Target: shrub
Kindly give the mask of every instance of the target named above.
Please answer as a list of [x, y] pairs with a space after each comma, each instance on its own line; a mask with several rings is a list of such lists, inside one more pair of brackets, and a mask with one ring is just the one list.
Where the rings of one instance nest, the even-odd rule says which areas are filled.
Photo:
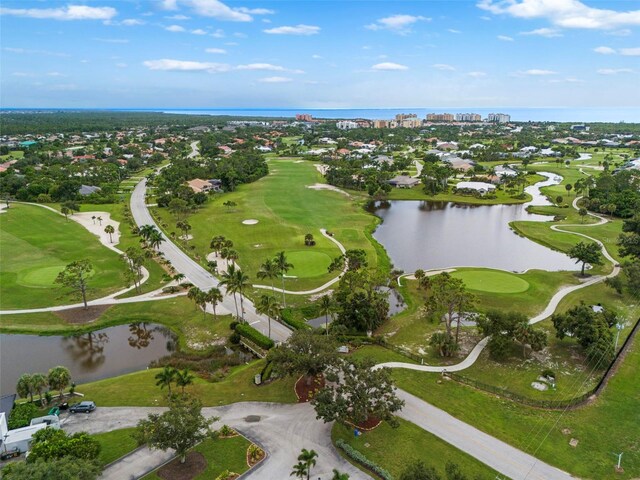
[[251, 341], [260, 347], [268, 350], [274, 346], [274, 342], [254, 328], [246, 324], [238, 324], [235, 330], [239, 335]]
[[32, 418], [39, 416], [39, 410], [33, 403], [27, 402], [15, 406], [9, 415], [8, 426], [9, 429], [14, 429], [24, 427], [29, 425]]
[[273, 371], [273, 362], [267, 362], [267, 363], [261, 373], [261, 378], [262, 382], [266, 382], [267, 381], [271, 378]]
[[227, 437], [235, 435], [235, 430], [225, 424], [220, 429], [218, 433], [222, 436]]
[[239, 333], [235, 332], [229, 337], [230, 344], [237, 345], [240, 343], [241, 337]]
[[336, 446], [342, 449], [348, 457], [364, 466], [385, 480], [392, 480], [393, 478], [390, 473], [383, 469], [360, 452], [352, 447], [341, 439], [336, 440]]
[[235, 331], [236, 327], [239, 323], [238, 321], [233, 321], [229, 324], [229, 328], [234, 331]]

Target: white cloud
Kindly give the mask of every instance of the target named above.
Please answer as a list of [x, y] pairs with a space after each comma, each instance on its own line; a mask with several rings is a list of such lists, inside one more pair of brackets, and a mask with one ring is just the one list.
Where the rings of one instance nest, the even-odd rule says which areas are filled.
[[66, 53], [54, 52], [42, 50], [34, 50], [21, 48], [7, 47], [3, 47], [3, 50], [11, 53], [20, 54], [32, 54], [59, 57], [70, 57], [70, 55]]
[[148, 60], [143, 62], [143, 65], [151, 70], [168, 71], [182, 71], [186, 72], [191, 71], [203, 71], [211, 73], [218, 72], [226, 72], [231, 69], [230, 65], [217, 63], [207, 62], [187, 61], [171, 59], [160, 59], [158, 60]]
[[172, 26], [165, 27], [165, 30], [172, 32], [184, 32], [185, 30], [185, 28], [179, 25], [170, 25]]
[[374, 23], [365, 26], [367, 29], [376, 31], [379, 30], [388, 30], [398, 34], [407, 34], [411, 32], [411, 26], [420, 21], [429, 21], [432, 19], [421, 16], [416, 16], [403, 14], [399, 14], [379, 19]]
[[553, 38], [562, 37], [563, 35], [559, 30], [550, 28], [538, 28], [540, 29], [535, 29], [531, 31], [523, 32], [519, 33], [522, 35], [531, 35], [540, 36], [548, 38]]
[[196, 35], [207, 35], [207, 33], [205, 30], [201, 29], [193, 29], [195, 30], [191, 30], [190, 33]]
[[632, 73], [633, 71], [632, 69], [626, 68], [610, 69], [612, 68], [602, 68], [604, 69], [599, 69], [598, 68], [597, 73], [603, 75], [614, 75], [622, 73]]
[[640, 47], [635, 47], [637, 48], [621, 48], [619, 51], [620, 54], [624, 56], [640, 56]]
[[599, 46], [601, 47], [594, 48], [593, 51], [597, 53], [607, 55], [614, 54], [617, 52], [612, 48], [604, 46]]
[[408, 70], [407, 66], [401, 64], [390, 62], [382, 62], [384, 63], [379, 63], [372, 66], [371, 69], [375, 71], [397, 71]]
[[502, 41], [504, 41], [513, 42], [514, 40], [513, 38], [508, 36], [502, 35], [498, 35], [497, 38]]
[[481, 9], [488, 11], [494, 14], [504, 14], [519, 18], [528, 19], [543, 18], [548, 20], [554, 25], [565, 28], [604, 29], [613, 29], [625, 26], [640, 25], [640, 10], [633, 10], [622, 12], [608, 9], [592, 8], [577, 0], [479, 0], [477, 6]]
[[311, 57], [311, 58], [316, 59], [322, 59], [325, 57], [321, 57], [323, 56], [317, 54], [313, 54]]
[[110, 7], [91, 7], [83, 5], [69, 5], [65, 7], [41, 9], [33, 8], [26, 9], [0, 8], [0, 15], [6, 15], [19, 16], [40, 19], [50, 19], [63, 21], [80, 20], [101, 20], [108, 21], [117, 15], [117, 9]]
[[260, 79], [259, 81], [265, 83], [287, 83], [293, 81], [293, 79], [287, 77], [277, 76], [271, 76], [273, 77], [268, 77]]
[[225, 34], [223, 30], [222, 29], [218, 29], [212, 33], [211, 36], [217, 38], [224, 38], [225, 36]]
[[447, 29], [447, 31], [451, 33], [458, 34], [463, 33], [459, 30], [453, 29], [449, 28], [451, 29]]
[[247, 13], [240, 10], [231, 8], [225, 4], [218, 0], [179, 0], [180, 3], [184, 3], [188, 5], [198, 14], [204, 16], [215, 18], [219, 20], [242, 22], [249, 22], [253, 20], [252, 16]]
[[480, 71], [471, 71], [473, 72], [468, 72], [467, 75], [471, 77], [478, 78], [486, 77], [488, 75], [484, 72]]
[[37, 75], [30, 73], [25, 72], [21, 72], [17, 71], [19, 72], [14, 72], [10, 75], [17, 77], [34, 77]]
[[50, 72], [49, 71], [46, 75], [50, 77], [67, 77], [67, 75], [60, 72], [54, 71]]
[[228, 52], [224, 49], [218, 48], [208, 48], [204, 50], [206, 53], [219, 54], [225, 54]]
[[585, 81], [581, 79], [579, 79], [575, 77], [565, 77], [567, 78], [559, 79], [555, 79], [549, 80], [549, 83], [572, 83], [576, 84], [581, 83], [585, 83]]
[[265, 63], [251, 63], [253, 64], [238, 65], [236, 68], [239, 70], [258, 70], [279, 71], [286, 71], [286, 69], [282, 66]]
[[142, 25], [146, 22], [136, 19], [126, 19], [121, 22], [121, 25], [128, 26], [135, 26]]
[[175, 10], [178, 8], [177, 5], [177, 0], [161, 0], [161, 8], [168, 10]]
[[623, 37], [624, 36], [628, 36], [632, 33], [630, 29], [619, 29], [617, 30], [616, 30], [605, 32], [606, 35]]
[[190, 17], [184, 15], [178, 14], [170, 16], [168, 16], [164, 17], [167, 19], [177, 21], [181, 21], [190, 19]]
[[236, 9], [236, 11], [244, 13], [254, 15], [271, 15], [275, 13], [275, 11], [273, 10], [262, 8], [254, 8], [252, 9], [244, 7], [240, 7]]
[[321, 30], [319, 26], [315, 26], [300, 24], [295, 26], [284, 26], [263, 30], [263, 32], [269, 34], [292, 35], [305, 35], [305, 36], [317, 34]]
[[457, 70], [452, 66], [447, 64], [433, 64], [432, 67], [439, 70], [444, 71], [453, 71]]
[[512, 76], [520, 77], [525, 76], [545, 76], [554, 75], [558, 73], [556, 72], [551, 70], [541, 69], [530, 69], [523, 71], [519, 71], [512, 74]]

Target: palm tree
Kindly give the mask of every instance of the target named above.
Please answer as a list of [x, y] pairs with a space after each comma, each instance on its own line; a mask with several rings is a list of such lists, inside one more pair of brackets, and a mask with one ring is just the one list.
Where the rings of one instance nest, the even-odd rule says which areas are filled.
[[349, 480], [349, 476], [348, 474], [339, 472], [337, 469], [333, 469], [333, 475], [332, 480]]
[[163, 370], [157, 374], [156, 373], [155, 379], [157, 380], [156, 385], [161, 387], [162, 390], [166, 385], [168, 388], [168, 395], [171, 396], [171, 385], [174, 381], [178, 372], [174, 367], [165, 366]]
[[61, 213], [65, 216], [65, 220], [68, 221], [68, 216], [70, 212], [69, 208], [65, 207], [62, 207], [61, 209]]
[[297, 463], [299, 464], [294, 465], [293, 470], [290, 474], [290, 476], [294, 476], [300, 479], [302, 479], [307, 475], [307, 471], [308, 469], [306, 464], [302, 462]]
[[112, 236], [113, 233], [115, 233], [115, 230], [113, 226], [111, 225], [107, 225], [104, 230], [109, 236], [110, 238], [110, 243], [113, 243]]
[[33, 402], [33, 395], [34, 391], [32, 377], [30, 374], [24, 373], [19, 378], [16, 387], [16, 391], [19, 397], [24, 398], [30, 397], [30, 401]]
[[94, 214], [91, 218], [92, 219], [94, 226], [95, 224], [96, 217]]
[[234, 302], [236, 310], [236, 317], [240, 318], [239, 314], [237, 301], [236, 294], [238, 291], [235, 278], [236, 276], [236, 271], [235, 264], [231, 263], [223, 274], [219, 284], [226, 287], [226, 294], [233, 294]]
[[262, 295], [259, 300], [256, 306], [256, 310], [258, 313], [266, 315], [268, 319], [268, 337], [271, 338], [271, 319], [277, 317], [280, 311], [280, 305], [274, 297], [270, 295]]
[[194, 287], [190, 288], [187, 294], [187, 298], [195, 302], [196, 310], [199, 303], [199, 298], [203, 292], [200, 288], [194, 286]]
[[288, 262], [284, 251], [280, 251], [274, 259], [282, 282], [282, 287], [283, 305], [286, 309], [286, 301], [284, 285], [284, 276], [290, 269], [294, 268], [293, 264]]
[[42, 391], [46, 388], [48, 384], [46, 375], [42, 373], [34, 373], [31, 377], [33, 389], [38, 396], [42, 397]]
[[177, 281], [179, 286], [183, 283], [181, 282], [187, 277], [182, 273], [177, 273], [177, 274], [173, 276], [173, 280]]
[[224, 236], [219, 235], [214, 237], [213, 237], [210, 243], [210, 248], [212, 248], [217, 257], [220, 251], [224, 246], [226, 239]]
[[334, 302], [330, 294], [325, 294], [320, 299], [320, 307], [321, 313], [325, 315], [325, 325], [326, 333], [328, 336], [328, 319], [329, 315], [333, 313], [334, 309]]
[[154, 230], [150, 235], [148, 239], [149, 246], [154, 249], [158, 250], [161, 244], [161, 243], [165, 241], [165, 239], [162, 234], [162, 233], [156, 230]]
[[102, 220], [103, 220], [101, 216], [98, 216], [97, 219], [99, 223], [100, 227], [101, 225]]
[[207, 268], [211, 273], [215, 275], [217, 273], [218, 265], [217, 261], [213, 260], [215, 261], [208, 261], [207, 264]]
[[257, 274], [257, 278], [262, 280], [269, 279], [271, 283], [272, 291], [275, 295], [274, 283], [274, 279], [279, 276], [279, 271], [276, 263], [274, 259], [267, 259], [260, 267], [260, 269]]
[[148, 241], [153, 233], [158, 231], [157, 230], [157, 229], [154, 225], [148, 224], [139, 227], [138, 230], [139, 235], [146, 241]]
[[70, 372], [66, 367], [62, 366], [57, 366], [49, 370], [48, 375], [48, 383], [51, 389], [60, 390], [60, 398], [62, 398], [64, 389], [68, 386], [71, 380], [71, 376]]
[[223, 301], [223, 296], [219, 288], [213, 287], [206, 293], [206, 301], [212, 305], [213, 312], [214, 316], [214, 320], [217, 320], [216, 310], [216, 306]]
[[245, 321], [244, 316], [244, 309], [243, 304], [244, 296], [244, 292], [247, 288], [251, 286], [249, 282], [249, 278], [242, 270], [238, 269], [235, 273], [235, 282], [237, 290], [240, 295], [241, 319], [242, 317], [243, 322]]
[[188, 369], [184, 369], [183, 371], [175, 371], [175, 379], [176, 385], [180, 387], [183, 394], [185, 393], [184, 391], [185, 387], [192, 384], [195, 377], [196, 376], [192, 375]]
[[316, 459], [319, 455], [313, 450], [308, 450], [303, 448], [300, 455], [298, 456], [298, 460], [303, 463], [306, 467], [307, 480], [311, 479], [310, 478], [310, 472], [312, 467], [316, 465]]

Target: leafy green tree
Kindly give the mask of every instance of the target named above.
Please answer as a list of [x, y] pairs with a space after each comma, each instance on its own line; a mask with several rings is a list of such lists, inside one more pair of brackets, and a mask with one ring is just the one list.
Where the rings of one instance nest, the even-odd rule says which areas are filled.
[[488, 346], [491, 357], [498, 360], [503, 359], [507, 357], [514, 341], [520, 343], [523, 349], [523, 355], [526, 359], [526, 346], [529, 345], [533, 351], [540, 351], [547, 345], [546, 333], [542, 330], [536, 329], [533, 325], [529, 324], [527, 317], [519, 312], [504, 312], [495, 310], [491, 310], [484, 316], [480, 315], [476, 317], [476, 322], [478, 329], [482, 335], [489, 337], [489, 341]]
[[618, 244], [620, 248], [620, 254], [625, 257], [635, 257], [636, 259], [640, 259], [640, 214], [636, 214], [631, 218], [624, 221], [622, 228], [623, 233], [618, 238]]
[[568, 253], [569, 257], [576, 260], [576, 264], [582, 262], [581, 273], [583, 277], [585, 273], [585, 267], [587, 263], [594, 265], [602, 265], [602, 258], [601, 249], [598, 244], [593, 242], [588, 243], [580, 242], [570, 249]]
[[294, 476], [300, 479], [304, 479], [305, 476], [307, 476], [308, 470], [307, 465], [303, 462], [299, 462], [293, 466], [293, 469], [289, 476]]
[[330, 366], [335, 364], [338, 357], [335, 340], [331, 337], [320, 335], [308, 330], [296, 330], [279, 348], [269, 350], [268, 359], [273, 362], [274, 370], [282, 375], [304, 375], [306, 384], [310, 385], [315, 377], [323, 372]]
[[63, 430], [59, 429], [45, 428], [35, 433], [30, 447], [30, 453], [28, 458], [28, 462], [33, 462], [39, 460], [49, 461], [49, 460], [68, 456], [90, 461], [97, 459], [101, 451], [101, 447], [100, 443], [86, 432], [80, 432], [70, 435]]
[[581, 219], [581, 223], [584, 223], [584, 220], [588, 213], [587, 209], [583, 207], [581, 207], [578, 211], [578, 213]]
[[10, 430], [24, 427], [29, 425], [31, 420], [36, 417], [40, 416], [40, 411], [36, 405], [36, 404], [29, 402], [25, 402], [17, 405], [11, 410], [7, 423]]
[[72, 211], [68, 208], [63, 206], [62, 208], [61, 206], [61, 213], [65, 216], [65, 220], [68, 221], [68, 216], [71, 212]]
[[171, 387], [172, 383], [176, 380], [177, 370], [174, 368], [169, 366], [165, 366], [162, 371], [161, 371], [155, 375], [156, 385], [162, 389], [166, 386], [168, 389], [168, 394], [171, 398]]
[[327, 384], [312, 400], [318, 419], [322, 419], [326, 422], [337, 421], [344, 423], [350, 422], [357, 424], [363, 423], [372, 418], [388, 421], [392, 427], [398, 427], [398, 422], [393, 415], [404, 406], [404, 401], [397, 397], [393, 381], [388, 368], [373, 369], [374, 364], [372, 360], [366, 359], [361, 361], [349, 362], [343, 361], [337, 366], [332, 368], [327, 377], [332, 383]]
[[185, 463], [187, 451], [211, 435], [210, 425], [218, 418], [207, 419], [203, 416], [201, 403], [195, 398], [187, 396], [171, 397], [169, 410], [161, 414], [149, 414], [147, 419], [139, 421], [134, 435], [139, 445], [147, 444], [150, 448], [162, 450], [174, 449], [181, 463]]
[[26, 462], [13, 462], [9, 464], [2, 469], [2, 476], [6, 480], [96, 480], [101, 473], [102, 469], [100, 463], [96, 460], [85, 460], [69, 456], [47, 461], [41, 459], [36, 461]]
[[62, 272], [60, 272], [56, 278], [55, 282], [71, 288], [80, 293], [84, 304], [84, 308], [88, 309], [86, 296], [87, 290], [87, 284], [88, 278], [93, 268], [91, 262], [87, 259], [69, 263]]
[[47, 380], [49, 387], [53, 390], [59, 390], [60, 394], [60, 398], [62, 398], [64, 389], [71, 383], [71, 375], [69, 369], [63, 366], [57, 366], [50, 369], [48, 373]]
[[418, 460], [411, 463], [405, 468], [399, 478], [399, 480], [442, 480], [439, 474], [431, 467], [427, 467], [422, 460]]

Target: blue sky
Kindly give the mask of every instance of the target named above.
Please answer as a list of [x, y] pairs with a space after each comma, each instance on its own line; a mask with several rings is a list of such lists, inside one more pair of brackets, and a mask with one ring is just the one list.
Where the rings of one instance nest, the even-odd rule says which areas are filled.
[[259, 1], [163, 0], [47, 1], [3, 0], [0, 10], [1, 107], [203, 108], [248, 107], [366, 108], [403, 107], [640, 107], [640, 1], [545, 0], [365, 1]]

